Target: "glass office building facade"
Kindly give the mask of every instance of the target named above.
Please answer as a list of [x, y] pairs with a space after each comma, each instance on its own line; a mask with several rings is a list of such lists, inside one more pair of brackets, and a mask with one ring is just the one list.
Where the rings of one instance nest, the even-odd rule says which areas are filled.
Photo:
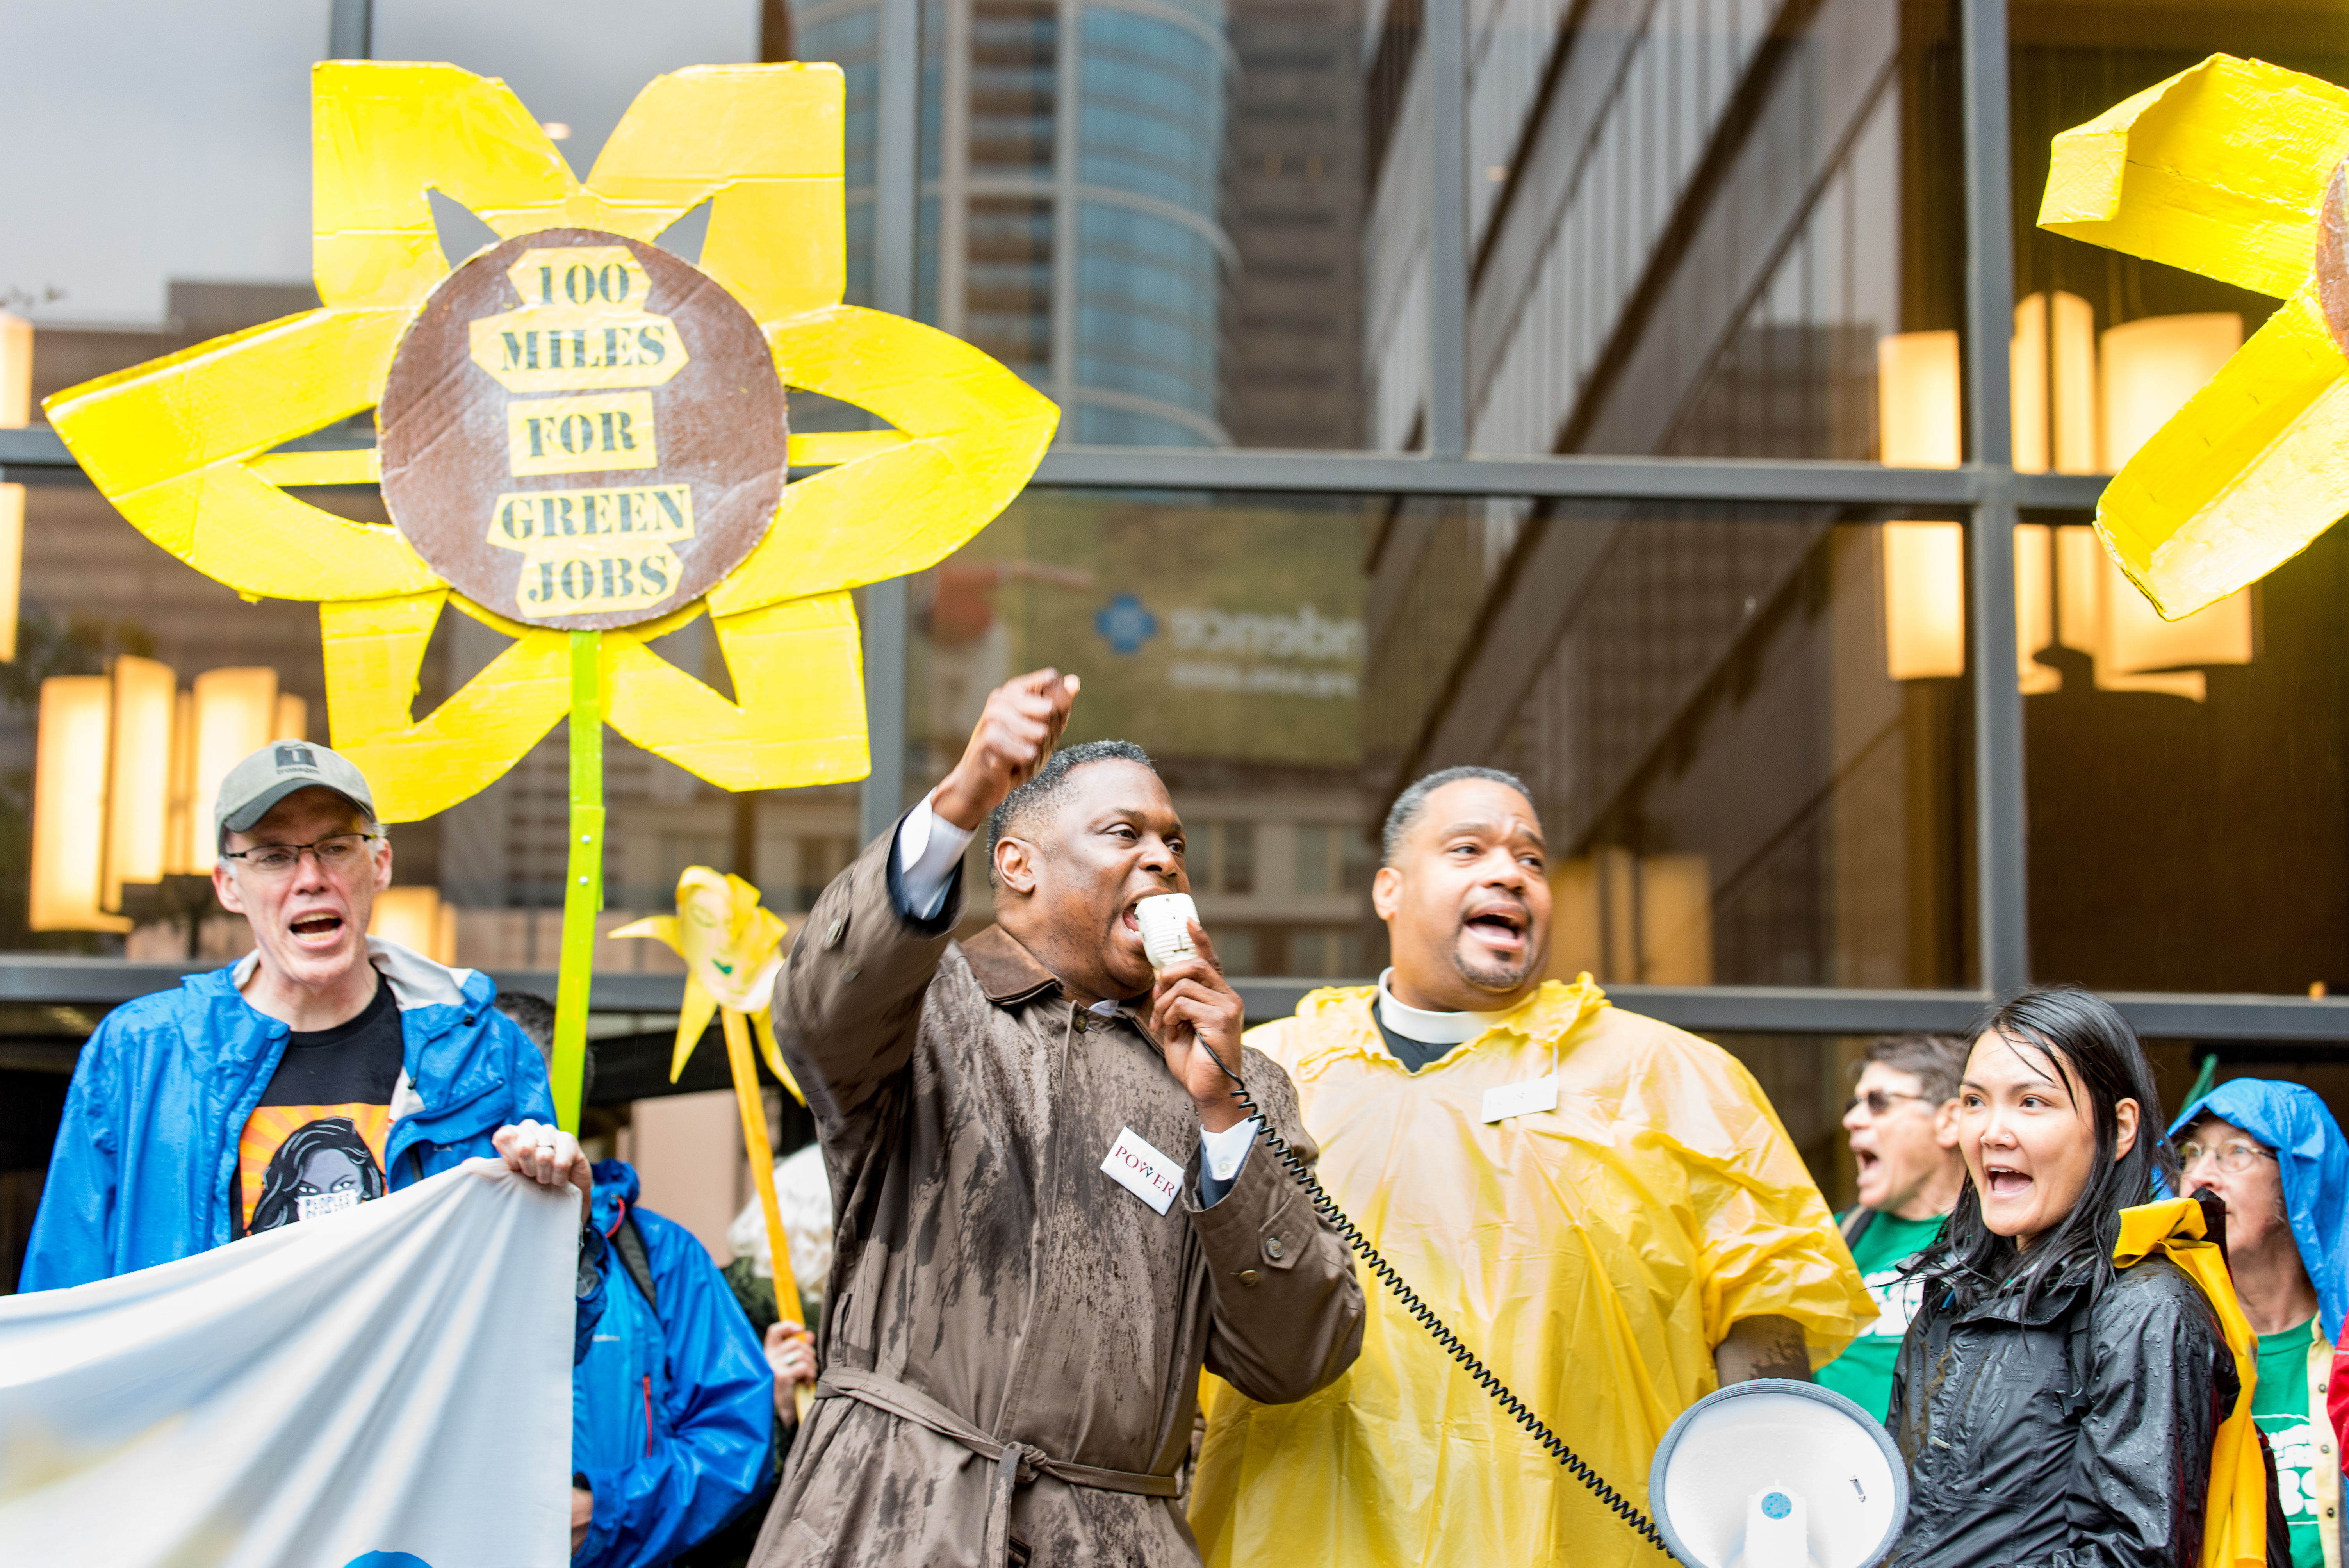
[[[1871, 1033], [1961, 1025], [1984, 995], [2027, 979], [2073, 979], [2124, 995], [2178, 1090], [2204, 1056], [2348, 1092], [2349, 693], [2341, 597], [2349, 547], [2329, 535], [2259, 586], [2165, 632], [2104, 558], [2087, 528], [2102, 482], [2276, 302], [2036, 229], [2050, 137], [2219, 50], [2349, 82], [2349, 36], [2315, 0], [2223, 7], [2138, 0], [706, 0], [607, 46], [501, 23], [423, 3], [378, 8], [378, 52], [506, 76], [586, 164], [637, 83], [692, 59], [828, 58], [846, 70], [851, 299], [917, 316], [986, 349], [1061, 406], [1061, 436], [1027, 494], [961, 552], [864, 602], [884, 799], [853, 786], [733, 799], [611, 737], [610, 924], [660, 907], [686, 864], [738, 869], [796, 913], [871, 830], [948, 768], [988, 686], [1046, 662], [1084, 673], [1078, 735], [1127, 734], [1153, 750], [1192, 827], [1201, 903], [1260, 1015], [1289, 1006], [1307, 982], [1374, 976], [1384, 947], [1366, 895], [1386, 803], [1431, 768], [1481, 762], [1526, 778], [1550, 833], [1559, 974], [1590, 971], [1625, 1002], [1721, 1037], [1754, 1067], [1832, 1191], [1844, 1066]], [[162, 31], [96, 47], [62, 17], [28, 44], [34, 77], [118, 113], [118, 134], [67, 142], [5, 120], [13, 146], [44, 146], [0, 230], [0, 305], [33, 320], [40, 394], [306, 304], [303, 67], [324, 39], [256, 6], [233, 46]], [[328, 734], [314, 609], [240, 602], [133, 532], [36, 430], [0, 434], [0, 479], [27, 485], [20, 654], [0, 670], [0, 934], [18, 1012], [0, 1020], [0, 1048], [53, 1063], [102, 1008], [42, 954], [167, 963], [233, 952], [238, 934], [192, 876], [129, 892], [113, 931], [35, 931], [25, 897], [40, 680], [140, 655], [177, 674], [262, 669]], [[566, 797], [559, 733], [481, 798], [394, 832], [403, 879], [436, 890], [458, 960], [518, 975], [551, 968]], [[213, 47], [248, 67], [239, 102], [145, 98], [120, 55]], [[421, 673], [419, 711], [494, 655], [500, 638], [450, 616]], [[603, 965], [657, 980], [658, 949], [606, 942]], [[713, 646], [688, 627], [662, 652], [721, 678]], [[373, 490], [348, 485], [322, 503], [380, 521]], [[854, 422], [853, 411], [796, 400], [802, 428]], [[84, 219], [91, 191], [153, 222]], [[479, 238], [448, 212], [445, 244], [461, 256]]]

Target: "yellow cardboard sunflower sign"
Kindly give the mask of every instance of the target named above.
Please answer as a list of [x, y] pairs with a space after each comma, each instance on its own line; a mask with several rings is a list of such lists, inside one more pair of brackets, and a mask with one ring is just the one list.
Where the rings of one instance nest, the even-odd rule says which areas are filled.
[[2186, 269], [2286, 301], [2262, 327], [2116, 474], [2098, 502], [2097, 527], [2115, 560], [2167, 619], [2180, 619], [2261, 577], [2303, 549], [2349, 508], [2349, 92], [2329, 82], [2252, 60], [2217, 55], [2056, 137], [2039, 223], [2054, 232]]
[[[602, 901], [602, 725], [719, 786], [745, 790], [854, 779], [868, 771], [857, 627], [848, 589], [930, 566], [990, 521], [1030, 478], [1058, 422], [1055, 407], [984, 354], [918, 323], [844, 304], [843, 77], [833, 65], [689, 67], [646, 87], [581, 182], [507, 86], [446, 65], [336, 61], [314, 68], [314, 269], [322, 306], [70, 389], [47, 400], [49, 419], [103, 494], [156, 543], [243, 595], [318, 601], [333, 743], [367, 771], [386, 820], [414, 820], [469, 797], [499, 777], [566, 713], [572, 721], [573, 818], [554, 1077], [559, 1115], [574, 1126], [594, 916]], [[451, 608], [513, 639], [485, 670], [427, 717], [412, 714], [417, 674], [437, 619]], [[708, 614], [736, 699], [657, 656], [646, 645]], [[786, 387], [854, 403], [890, 427], [871, 432], [792, 437]], [[443, 259], [427, 191], [434, 189], [480, 215], [500, 241], [452, 269]], [[286, 487], [379, 480], [392, 526], [352, 522], [298, 500]], [[287, 452], [285, 443], [374, 408], [380, 444], [371, 451]], [[707, 241], [694, 263], [653, 243], [670, 225], [707, 201]]]

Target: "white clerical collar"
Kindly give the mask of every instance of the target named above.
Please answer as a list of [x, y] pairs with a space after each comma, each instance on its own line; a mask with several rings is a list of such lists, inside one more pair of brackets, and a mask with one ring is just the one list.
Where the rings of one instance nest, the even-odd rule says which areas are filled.
[[1377, 1002], [1381, 1020], [1389, 1030], [1404, 1038], [1428, 1045], [1457, 1045], [1478, 1038], [1505, 1015], [1501, 1013], [1426, 1011], [1401, 1003], [1388, 987], [1392, 966], [1382, 972], [1378, 981]]

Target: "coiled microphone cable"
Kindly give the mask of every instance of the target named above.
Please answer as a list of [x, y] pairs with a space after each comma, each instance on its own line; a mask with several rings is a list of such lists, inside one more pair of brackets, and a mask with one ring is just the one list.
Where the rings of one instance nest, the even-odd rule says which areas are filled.
[[1440, 1319], [1328, 1193], [1312, 1172], [1257, 1105], [1243, 1080], [1195, 1032], [1193, 1042], [1206, 1051], [1233, 1085], [1235, 1097], [1257, 1123], [1257, 1136], [1298, 1181], [1317, 1213], [1341, 1236], [1433, 1340], [1452, 1356], [1475, 1381], [1547, 1450], [1636, 1533], [1669, 1557], [1670, 1551], [1654, 1523], [1559, 1438]]

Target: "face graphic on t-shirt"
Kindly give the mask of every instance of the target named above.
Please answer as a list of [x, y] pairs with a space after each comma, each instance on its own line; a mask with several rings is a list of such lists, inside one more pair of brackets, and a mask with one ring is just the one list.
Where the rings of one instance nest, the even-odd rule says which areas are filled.
[[305, 1159], [295, 1191], [299, 1218], [306, 1219], [355, 1205], [360, 1200], [365, 1173], [363, 1165], [347, 1150], [338, 1147], [321, 1150]]
[[280, 1226], [338, 1212], [382, 1194], [387, 1187], [374, 1150], [350, 1117], [324, 1117], [307, 1121], [292, 1130], [270, 1154], [248, 1228], [256, 1234]]

